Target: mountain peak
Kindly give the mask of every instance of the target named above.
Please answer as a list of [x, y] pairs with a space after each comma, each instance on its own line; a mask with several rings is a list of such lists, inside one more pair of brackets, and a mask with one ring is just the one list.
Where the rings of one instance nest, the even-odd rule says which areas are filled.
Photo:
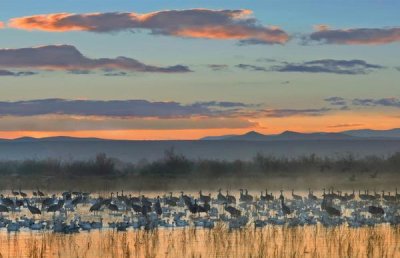
[[256, 131], [250, 131], [244, 134], [246, 136], [266, 136]]

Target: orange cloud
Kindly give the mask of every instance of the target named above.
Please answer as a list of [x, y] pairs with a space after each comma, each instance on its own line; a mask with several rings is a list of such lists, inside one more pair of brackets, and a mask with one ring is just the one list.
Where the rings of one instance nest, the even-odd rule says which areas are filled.
[[[339, 132], [345, 130], [368, 128], [380, 130], [398, 128], [400, 123], [400, 117], [396, 116], [396, 112], [390, 113], [386, 112], [386, 116], [379, 112], [355, 112], [347, 111], [328, 115], [323, 118], [316, 116], [275, 117], [269, 118], [253, 119], [254, 123], [244, 127], [238, 128], [198, 128], [178, 129], [174, 128], [168, 129], [124, 129], [68, 130], [28, 130], [0, 130], [0, 138], [4, 138], [11, 139], [25, 136], [38, 137], [38, 138], [55, 136], [92, 137], [111, 139], [146, 140], [170, 140], [175, 139], [186, 140], [197, 139], [206, 136], [214, 136], [232, 134], [242, 134], [251, 130], [255, 130], [265, 134], [276, 134], [288, 130], [302, 132]], [[346, 125], [344, 129], [342, 125]]]
[[149, 30], [154, 34], [182, 37], [214, 39], [232, 39], [239, 40], [244, 44], [282, 44], [288, 41], [289, 37], [287, 33], [275, 26], [268, 27], [260, 25], [254, 18], [249, 17], [253, 11], [247, 10], [220, 10], [198, 9], [190, 9], [188, 10], [169, 10], [149, 13], [145, 14], [131, 13], [91, 13], [83, 14], [61, 13], [37, 15], [14, 18], [9, 21], [8, 26], [14, 28], [28, 30], [38, 30], [54, 32], [76, 31], [109, 32], [127, 30], [136, 30], [140, 29]]
[[0, 29], [4, 28], [5, 26], [4, 22], [1, 22], [0, 20]]

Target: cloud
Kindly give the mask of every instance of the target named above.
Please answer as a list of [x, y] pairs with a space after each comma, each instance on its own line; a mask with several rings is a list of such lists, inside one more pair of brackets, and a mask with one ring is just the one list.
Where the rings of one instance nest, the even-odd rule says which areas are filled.
[[347, 105], [347, 101], [344, 98], [340, 97], [328, 97], [330, 98], [325, 98], [324, 101], [329, 102], [330, 105], [340, 106], [344, 106]]
[[267, 68], [260, 66], [253, 65], [247, 64], [239, 64], [234, 67], [236, 67], [244, 70], [255, 71], [265, 71], [263, 72], [270, 71]]
[[344, 60], [324, 59], [319, 60], [309, 61], [301, 63], [294, 63], [284, 62], [280, 65], [271, 66], [270, 70], [280, 72], [291, 72], [314, 73], [327, 73], [342, 74], [351, 75], [362, 74], [366, 74], [378, 69], [382, 69], [385, 67], [378, 65], [370, 64], [365, 61], [361, 60]]
[[125, 72], [121, 71], [117, 72], [113, 71], [108, 72], [104, 73], [104, 76], [112, 77], [121, 76], [125, 76], [129, 75]]
[[61, 13], [36, 15], [14, 18], [9, 21], [8, 26], [14, 28], [28, 30], [38, 30], [55, 32], [74, 31], [88, 31], [100, 33], [123, 31], [149, 30], [153, 34], [189, 38], [221, 39], [232, 40], [238, 40], [243, 44], [283, 44], [287, 42], [289, 37], [286, 32], [275, 26], [268, 27], [262, 25], [254, 18], [250, 17], [253, 11], [247, 10], [221, 10], [199, 9], [190, 9], [186, 10], [168, 10], [142, 14], [130, 12], [94, 13], [79, 14], [67, 13]]
[[86, 57], [73, 46], [69, 45], [47, 45], [47, 46], [13, 49], [0, 49], [0, 68], [7, 68], [11, 67], [16, 68], [27, 68], [44, 69], [72, 71], [86, 71], [98, 69], [115, 69], [133, 72], [146, 72], [169, 73], [177, 73], [190, 72], [190, 70], [187, 66], [179, 65], [163, 67], [147, 65], [129, 57], [105, 58], [101, 58], [95, 59]]
[[351, 124], [352, 123], [348, 124], [339, 124], [326, 126], [329, 128], [339, 128], [354, 127], [364, 126], [364, 124], [355, 123]]
[[214, 71], [220, 71], [227, 70], [229, 66], [225, 64], [211, 64], [207, 65], [207, 67]]
[[25, 76], [29, 76], [37, 74], [36, 72], [28, 71], [21, 71], [15, 72], [7, 70], [0, 70], [0, 76], [9, 76], [18, 77]]
[[0, 131], [52, 131], [57, 132], [95, 130], [172, 130], [195, 129], [207, 129], [230, 128], [253, 128], [258, 126], [258, 122], [249, 121], [243, 118], [216, 118], [212, 117], [202, 118], [171, 118], [167, 119], [141, 118], [128, 118], [130, 119], [115, 117], [93, 117], [81, 116], [59, 115], [39, 115], [35, 116], [7, 116], [0, 118]]
[[0, 116], [30, 116], [55, 114], [85, 116], [131, 117], [143, 117], [170, 118], [200, 116], [217, 116], [230, 115], [237, 112], [237, 109], [243, 109], [249, 107], [250, 105], [238, 102], [218, 102], [214, 101], [208, 102], [198, 102], [186, 105], [176, 102], [152, 102], [145, 100], [112, 100], [108, 101], [98, 100], [77, 100], [55, 99], [40, 99], [35, 100], [8, 102], [0, 102]]
[[358, 106], [378, 106], [395, 107], [400, 108], [400, 99], [392, 97], [393, 98], [388, 98], [374, 99], [370, 98], [366, 99], [361, 99], [359, 98], [353, 99], [352, 104]]
[[373, 45], [386, 44], [400, 41], [400, 27], [386, 28], [364, 28], [342, 29], [330, 29], [328, 26], [324, 25], [322, 26], [316, 26], [317, 31], [309, 35], [306, 39], [306, 41], [316, 41], [327, 44], [334, 44], [357, 45]]
[[263, 111], [262, 114], [267, 117], [271, 117], [278, 118], [282, 117], [301, 116], [321, 116], [332, 110], [333, 109], [325, 108], [319, 108], [317, 109], [268, 109]]
[[5, 27], [5, 23], [1, 21], [0, 22], [0, 29], [6, 28]]

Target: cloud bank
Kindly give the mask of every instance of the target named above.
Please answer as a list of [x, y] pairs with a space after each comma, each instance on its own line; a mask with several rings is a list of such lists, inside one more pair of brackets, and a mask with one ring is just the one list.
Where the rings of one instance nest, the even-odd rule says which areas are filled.
[[315, 60], [299, 63], [285, 62], [281, 62], [273, 61], [280, 64], [271, 66], [267, 68], [262, 66], [249, 64], [239, 64], [234, 67], [244, 70], [263, 72], [269, 72], [273, 71], [278, 72], [289, 72], [312, 73], [324, 73], [343, 74], [350, 75], [367, 74], [375, 70], [386, 68], [384, 66], [373, 64], [368, 63], [363, 60], [344, 60], [324, 59], [319, 60]]
[[248, 10], [221, 10], [199, 9], [189, 9], [187, 10], [168, 10], [142, 14], [130, 12], [88, 13], [84, 14], [60, 13], [36, 15], [14, 18], [9, 21], [8, 27], [26, 30], [37, 30], [54, 32], [77, 31], [86, 31], [102, 33], [125, 31], [149, 30], [151, 34], [190, 38], [219, 39], [239, 40], [243, 44], [283, 44], [287, 42], [289, 37], [286, 32], [275, 26], [267, 27], [262, 25], [255, 19], [251, 17], [252, 11]]
[[37, 73], [30, 71], [21, 71], [15, 72], [7, 70], [0, 70], [0, 76], [10, 76], [14, 77], [29, 76], [34, 75]]
[[152, 102], [145, 100], [112, 100], [108, 101], [98, 100], [77, 100], [55, 99], [40, 99], [36, 100], [7, 102], [0, 102], [0, 116], [29, 116], [54, 114], [63, 115], [96, 116], [125, 117], [144, 117], [169, 118], [199, 116], [212, 116], [229, 115], [236, 111], [237, 108], [243, 109], [252, 106], [238, 102], [218, 102], [214, 101], [208, 102], [198, 102], [186, 105], [176, 102]]
[[396, 42], [400, 42], [400, 27], [386, 28], [363, 28], [341, 29], [330, 29], [328, 26], [325, 25], [321, 26], [317, 26], [317, 31], [313, 32], [306, 40], [309, 41], [315, 41], [327, 44], [333, 44], [356, 45], [375, 45], [386, 44]]
[[126, 57], [108, 58], [99, 58], [95, 59], [84, 56], [81, 52], [73, 46], [69, 45], [47, 45], [47, 46], [13, 49], [0, 49], [0, 68], [29, 68], [73, 71], [84, 71], [100, 69], [113, 70], [123, 70], [133, 72], [179, 73], [190, 72], [190, 70], [187, 66], [179, 65], [163, 67], [148, 65], [134, 59]]
[[296, 63], [284, 62], [280, 65], [273, 66], [270, 68], [272, 71], [283, 72], [290, 72], [313, 73], [324, 73], [343, 74], [348, 75], [367, 74], [375, 70], [379, 69], [383, 69], [385, 67], [378, 65], [374, 64], [370, 64], [363, 60], [342, 60], [326, 59], [317, 60], [309, 61], [301, 63]]

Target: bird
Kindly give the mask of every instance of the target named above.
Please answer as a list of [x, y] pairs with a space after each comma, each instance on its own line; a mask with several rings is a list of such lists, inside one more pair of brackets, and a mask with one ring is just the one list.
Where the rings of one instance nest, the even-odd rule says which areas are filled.
[[103, 204], [104, 203], [100, 200], [101, 201], [98, 201], [91, 206], [89, 210], [90, 212], [94, 212], [94, 213], [100, 210]]
[[310, 188], [309, 190], [308, 199], [314, 201], [318, 200], [317, 199], [317, 197], [315, 196], [311, 190]]
[[13, 188], [11, 191], [12, 195], [17, 196], [19, 195], [19, 192], [18, 191], [14, 191]]
[[226, 199], [229, 204], [234, 204], [236, 203], [236, 199], [235, 196], [231, 195], [229, 195], [229, 191], [227, 189], [226, 194]]
[[227, 198], [221, 193], [222, 190], [220, 189], [218, 190], [217, 201], [222, 202], [227, 202]]
[[64, 200], [59, 200], [57, 204], [50, 205], [47, 209], [47, 212], [52, 212], [54, 213], [58, 211], [62, 208], [64, 204]]
[[27, 194], [26, 193], [21, 191], [21, 189], [19, 189], [19, 193], [21, 197], [26, 198], [27, 196]]
[[2, 204], [0, 204], [0, 213], [6, 212], [7, 214], [9, 212], [9, 208], [6, 206]]
[[191, 203], [191, 202], [187, 204], [187, 206], [189, 210], [192, 214], [194, 214], [198, 212], [198, 207], [197, 200], [194, 200], [194, 204]]
[[241, 215], [241, 211], [235, 208], [236, 207], [228, 206], [227, 203], [225, 203], [224, 206], [224, 210], [228, 212], [232, 217], [240, 217]]
[[294, 189], [292, 189], [292, 196], [294, 200], [302, 200], [302, 197], [298, 195], [294, 194]]
[[211, 201], [211, 197], [210, 195], [206, 196], [208, 195], [203, 195], [201, 189], [199, 192], [199, 197], [200, 201], [206, 203], [204, 202], [209, 202]]
[[34, 206], [28, 205], [27, 204], [28, 209], [31, 213], [32, 214], [34, 215], [39, 214], [40, 216], [41, 212], [40, 209]]
[[281, 190], [281, 194], [279, 198], [280, 198], [281, 204], [281, 210], [284, 216], [289, 215], [293, 212], [291, 210], [284, 202], [283, 190]]
[[368, 212], [372, 214], [373, 215], [384, 215], [385, 212], [384, 212], [383, 208], [375, 206], [369, 206], [368, 208]]
[[119, 211], [119, 209], [117, 205], [113, 203], [111, 203], [108, 205], [108, 209], [115, 212]]
[[340, 210], [337, 209], [331, 206], [327, 206], [325, 209], [326, 212], [331, 216], [341, 216], [341, 214]]
[[160, 202], [160, 198], [161, 197], [157, 196], [157, 200], [155, 204], [155, 208], [154, 206], [157, 215], [160, 216], [162, 215], [162, 210]]

